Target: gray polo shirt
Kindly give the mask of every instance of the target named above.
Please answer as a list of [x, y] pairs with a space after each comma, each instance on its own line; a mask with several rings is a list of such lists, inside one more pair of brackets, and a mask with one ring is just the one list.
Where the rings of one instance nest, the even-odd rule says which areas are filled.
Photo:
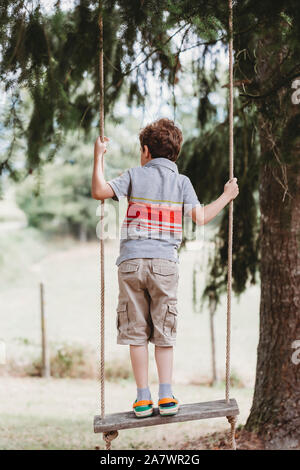
[[164, 158], [159, 157], [153, 159], [145, 165], [129, 169], [119, 176], [108, 182], [116, 195], [112, 198], [118, 201], [123, 197], [127, 197], [128, 203], [128, 209], [121, 229], [120, 254], [116, 262], [117, 266], [124, 260], [136, 258], [164, 258], [178, 263], [178, 255], [177, 251], [182, 241], [182, 217], [187, 215], [189, 211], [200, 203], [189, 178], [179, 173], [176, 163]]

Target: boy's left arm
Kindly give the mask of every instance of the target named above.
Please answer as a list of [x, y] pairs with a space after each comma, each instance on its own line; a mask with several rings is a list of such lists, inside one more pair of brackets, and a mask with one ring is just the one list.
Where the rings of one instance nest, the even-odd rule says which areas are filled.
[[211, 221], [225, 207], [229, 202], [237, 197], [239, 193], [239, 190], [236, 177], [226, 183], [224, 187], [224, 191], [218, 199], [207, 205], [203, 207], [199, 205], [191, 210], [190, 215], [195, 223], [198, 225], [204, 225]]
[[104, 142], [102, 142], [99, 136], [95, 142], [94, 151], [94, 165], [93, 170], [92, 181], [91, 194], [94, 199], [98, 200], [102, 200], [114, 197], [115, 193], [110, 185], [106, 181], [104, 177], [102, 166], [102, 158], [106, 150], [106, 143], [109, 139], [106, 137], [104, 137]]

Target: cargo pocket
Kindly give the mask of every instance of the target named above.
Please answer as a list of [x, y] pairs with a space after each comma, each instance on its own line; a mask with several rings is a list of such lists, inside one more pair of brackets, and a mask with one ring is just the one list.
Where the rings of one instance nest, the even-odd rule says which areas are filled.
[[165, 264], [167, 265], [161, 264], [153, 265], [152, 269], [153, 273], [158, 274], [162, 276], [167, 276], [172, 275], [177, 273], [177, 267], [175, 263], [174, 264]]
[[128, 318], [127, 303], [122, 303], [118, 305], [117, 310], [117, 316], [116, 323], [117, 329], [120, 335], [127, 332], [128, 326]]
[[122, 262], [119, 267], [119, 271], [122, 273], [130, 273], [138, 271], [139, 265], [134, 263], [128, 262]]
[[176, 305], [172, 304], [168, 304], [166, 314], [164, 320], [163, 331], [166, 336], [175, 336], [177, 331], [177, 314], [178, 314]]

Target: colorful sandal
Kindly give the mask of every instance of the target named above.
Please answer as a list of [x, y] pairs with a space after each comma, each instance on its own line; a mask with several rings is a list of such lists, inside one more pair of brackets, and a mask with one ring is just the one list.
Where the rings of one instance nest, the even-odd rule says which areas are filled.
[[133, 405], [133, 410], [137, 418], [142, 418], [150, 416], [153, 414], [153, 402], [150, 400], [142, 400], [138, 401], [136, 400]]
[[159, 400], [158, 403], [159, 411], [161, 416], [169, 416], [174, 415], [178, 412], [179, 408], [179, 403], [177, 399], [173, 396], [173, 398], [164, 398]]

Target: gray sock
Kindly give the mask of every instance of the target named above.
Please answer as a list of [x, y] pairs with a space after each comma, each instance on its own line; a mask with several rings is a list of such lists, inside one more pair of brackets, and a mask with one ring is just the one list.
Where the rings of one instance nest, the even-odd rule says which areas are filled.
[[161, 384], [159, 384], [159, 399], [166, 398], [171, 398], [173, 397], [171, 384], [163, 383]]
[[137, 388], [137, 401], [144, 400], [151, 400], [151, 395], [149, 387], [145, 388]]

